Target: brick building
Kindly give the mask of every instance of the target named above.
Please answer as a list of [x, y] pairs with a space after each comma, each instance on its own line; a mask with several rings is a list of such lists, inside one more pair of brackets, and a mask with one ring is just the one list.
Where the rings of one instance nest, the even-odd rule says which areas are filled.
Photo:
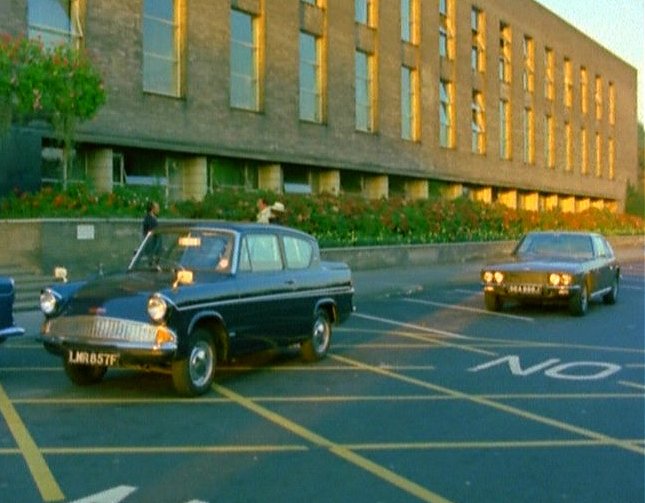
[[[539, 210], [558, 207], [565, 211], [580, 211], [592, 206], [623, 210], [627, 180], [635, 182], [637, 162], [636, 70], [532, 0], [63, 0], [14, 0], [0, 3], [0, 32], [41, 38], [50, 45], [62, 41], [86, 47], [103, 75], [109, 99], [94, 120], [78, 128], [74, 177], [89, 177], [99, 189], [108, 191], [120, 183], [164, 183], [171, 197], [200, 199], [215, 186], [239, 186], [287, 192], [354, 192], [374, 199], [395, 194], [418, 199], [440, 192], [449, 198], [464, 195], [487, 202], [500, 201], [511, 207]], [[30, 124], [13, 133], [32, 135], [42, 156], [31, 156], [29, 170], [39, 170], [44, 181], [58, 178], [57, 150], [46, 129]], [[5, 164], [17, 158], [0, 144], [0, 162]]]

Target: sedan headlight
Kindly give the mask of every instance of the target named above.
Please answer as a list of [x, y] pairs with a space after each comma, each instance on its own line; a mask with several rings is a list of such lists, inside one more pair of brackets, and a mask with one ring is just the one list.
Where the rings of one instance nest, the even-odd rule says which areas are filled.
[[571, 285], [573, 277], [569, 274], [563, 273], [551, 273], [549, 276], [549, 284], [553, 286], [567, 286]]
[[40, 307], [42, 312], [46, 315], [51, 315], [56, 311], [58, 300], [52, 290], [48, 289], [44, 289], [40, 295]]
[[163, 320], [166, 314], [167, 310], [167, 304], [165, 300], [160, 295], [156, 294], [148, 299], [147, 309], [150, 317], [154, 322], [159, 322]]
[[482, 276], [485, 283], [492, 283], [493, 281], [499, 284], [501, 284], [504, 278], [504, 274], [502, 272], [498, 271], [484, 271], [483, 276]]

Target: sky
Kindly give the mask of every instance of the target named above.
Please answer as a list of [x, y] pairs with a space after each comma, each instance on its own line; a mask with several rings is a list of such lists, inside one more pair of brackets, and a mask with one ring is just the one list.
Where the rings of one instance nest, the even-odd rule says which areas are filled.
[[542, 5], [637, 69], [638, 73], [638, 119], [641, 123], [645, 123], [645, 83], [644, 27], [645, 19], [644, 4], [645, 0], [536, 0]]

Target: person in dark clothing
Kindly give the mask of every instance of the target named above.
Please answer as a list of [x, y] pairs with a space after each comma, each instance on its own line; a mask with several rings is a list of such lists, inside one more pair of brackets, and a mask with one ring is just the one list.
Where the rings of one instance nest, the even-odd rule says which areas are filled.
[[144, 239], [147, 235], [147, 234], [156, 228], [158, 224], [157, 218], [159, 213], [159, 204], [155, 201], [148, 201], [146, 209], [146, 214], [143, 220], [142, 232]]

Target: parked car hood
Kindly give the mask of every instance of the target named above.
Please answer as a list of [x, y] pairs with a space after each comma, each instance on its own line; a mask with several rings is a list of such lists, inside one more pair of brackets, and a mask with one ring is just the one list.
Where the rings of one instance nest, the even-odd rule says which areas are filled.
[[[173, 288], [174, 274], [170, 272], [158, 272], [136, 271], [100, 277], [87, 281], [75, 290], [68, 299], [64, 313], [68, 315], [85, 315], [89, 314], [125, 318], [142, 321], [147, 320], [147, 302], [151, 295], [158, 292], [165, 296], [173, 303], [180, 303], [189, 299], [189, 291], [202, 286], [180, 286]], [[209, 283], [211, 286], [214, 281], [222, 281], [227, 277], [222, 275], [211, 275]]]
[[532, 257], [519, 257], [512, 261], [494, 264], [487, 266], [486, 269], [497, 269], [511, 272], [534, 271], [538, 272], [540, 271], [547, 272], [552, 271], [575, 272], [581, 270], [581, 260], [564, 257], [542, 257], [538, 258]]

